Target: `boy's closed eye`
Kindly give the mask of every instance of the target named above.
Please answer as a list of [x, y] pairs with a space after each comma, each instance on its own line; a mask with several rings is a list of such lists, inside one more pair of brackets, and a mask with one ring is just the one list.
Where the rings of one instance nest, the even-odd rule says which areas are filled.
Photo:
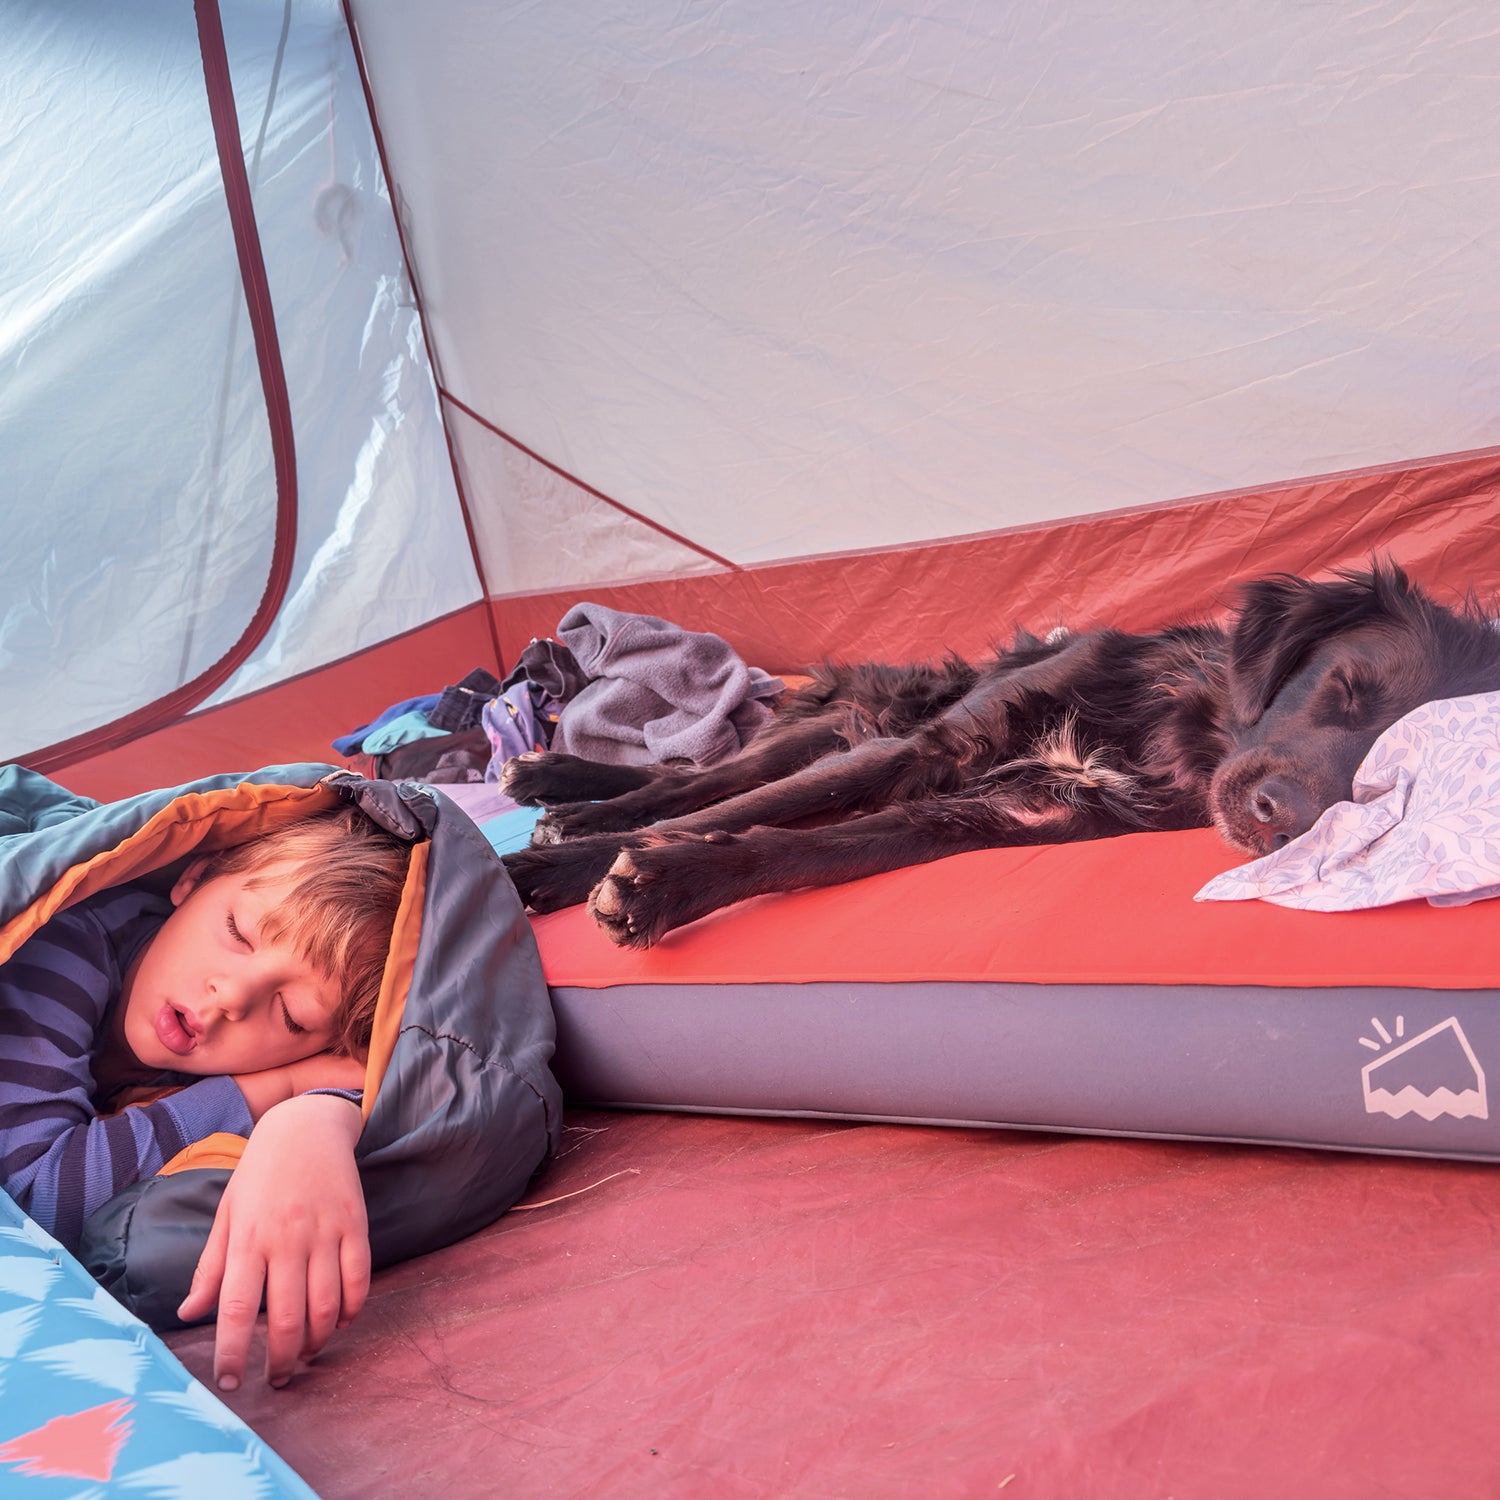
[[[297, 1021], [291, 1013], [283, 996], [279, 993], [274, 997], [286, 1030], [293, 1036], [306, 1035], [310, 1029]], [[247, 950], [253, 951], [254, 945], [239, 925], [232, 909], [226, 909], [225, 916], [226, 929], [233, 943]]]

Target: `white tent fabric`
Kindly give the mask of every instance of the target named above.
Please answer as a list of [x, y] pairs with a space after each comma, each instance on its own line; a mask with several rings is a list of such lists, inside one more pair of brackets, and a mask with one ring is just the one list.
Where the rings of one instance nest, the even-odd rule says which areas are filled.
[[[281, 760], [314, 760], [388, 705], [494, 667], [584, 597], [723, 633], [749, 663], [788, 673], [822, 655], [981, 653], [1018, 624], [1143, 624], [1218, 605], [1253, 571], [1329, 569], [1388, 549], [1425, 581], [1500, 596], [1500, 26], [1483, 0], [795, 0], [0, 0], [0, 750], [103, 799]], [[744, 1123], [623, 1115], [560, 1165], [567, 1174], [498, 1238], [393, 1274], [332, 1362], [291, 1398], [247, 1380], [234, 1403], [334, 1493], [667, 1493], [885, 1492], [922, 1494], [937, 1473], [1022, 1492], [1152, 1494], [1368, 1493], [1495, 1494], [1493, 1450], [1472, 1438], [1495, 1405], [1471, 1330], [1495, 1304], [1492, 1183], [1458, 1163], [1303, 1169], [1266, 1151], [1150, 1159], [1137, 1141], [1007, 1149], [875, 1127], [742, 1133]], [[266, 284], [244, 275], [199, 25], [221, 21]], [[270, 306], [289, 395], [285, 420], [268, 422], [262, 308]], [[286, 437], [294, 440], [298, 537], [289, 559], [275, 547]], [[942, 903], [903, 906], [903, 930], [943, 935]], [[1116, 1291], [1108, 1317], [1053, 1323], [1095, 1303], [1102, 1270]], [[1031, 909], [1001, 890], [996, 942]], [[208, 1329], [178, 1344], [209, 1374]], [[286, 595], [254, 631], [272, 578]]]
[[[8, 698], [0, 756], [18, 754], [104, 725], [170, 692], [222, 658], [245, 629], [268, 582], [277, 498], [266, 410], [215, 148], [192, 6], [158, 0], [123, 7], [99, 0], [57, 8], [0, 0], [6, 59], [0, 71], [0, 197], [0, 430], [5, 458], [0, 497], [6, 536], [0, 604], [0, 676]], [[301, 514], [289, 592], [278, 621], [220, 696], [236, 696], [353, 652], [474, 600], [480, 595], [416, 311], [409, 292], [358, 72], [339, 6], [327, 0], [225, 6], [225, 39], [292, 409]]]
[[493, 595], [519, 594], [543, 588], [584, 588], [625, 576], [679, 575], [710, 571], [719, 565], [693, 548], [639, 520], [635, 521], [573, 480], [549, 468], [450, 402], [447, 413], [464, 490], [483, 498], [472, 512], [477, 544], [485, 561], [485, 582]]
[[[684, 538], [738, 564], [968, 533], [1481, 447], [1500, 440], [1500, 297], [1492, 238], [1500, 215], [1500, 38], [1488, 5], [1432, 0], [1332, 6], [1167, 3], [975, 6], [963, 0], [769, 6], [742, 0], [516, 5], [460, 0], [415, 9], [396, 0], [352, 0], [446, 390], [519, 443]], [[458, 432], [475, 507], [517, 488], [507, 456]], [[630, 577], [637, 526], [622, 520], [616, 553], [601, 528], [590, 533], [591, 577]], [[530, 545], [571, 556], [566, 509]]]
[[[1500, 280], [1491, 274], [1500, 204], [1500, 34], [1478, 0], [1357, 6], [1152, 4], [979, 7], [938, 0], [763, 7], [741, 0], [521, 5], [479, 0], [197, 0], [221, 17], [295, 438], [299, 530], [284, 603], [245, 662], [188, 708], [229, 704], [453, 617], [478, 642], [481, 599], [537, 603], [489, 623], [495, 649], [555, 621], [557, 597], [663, 580], [708, 582], [761, 565], [1031, 527], [1500, 445]], [[272, 441], [189, 0], [81, 0], [63, 10], [0, 0], [7, 58], [0, 72], [0, 439], [3, 443], [0, 673], [9, 701], [0, 757], [87, 735], [178, 691], [235, 648], [266, 590], [277, 502]], [[809, 643], [767, 630], [749, 644], [782, 666]], [[732, 616], [762, 583], [722, 596]], [[816, 649], [850, 649], [833, 629]]]

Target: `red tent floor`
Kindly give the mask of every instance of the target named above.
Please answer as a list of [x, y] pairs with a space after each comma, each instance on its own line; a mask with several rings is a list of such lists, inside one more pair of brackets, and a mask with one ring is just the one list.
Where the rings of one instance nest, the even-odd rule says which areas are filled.
[[[377, 1275], [365, 1314], [284, 1392], [251, 1383], [228, 1402], [324, 1496], [691, 1497], [1147, 1497], [1492, 1497], [1500, 1493], [1500, 1448], [1491, 1433], [1500, 1393], [1500, 1256], [1495, 1247], [1500, 1175], [1490, 1166], [1273, 1149], [811, 1121], [573, 1112], [563, 1150], [520, 1209], [469, 1241]], [[168, 1340], [195, 1374], [210, 1379], [211, 1330], [196, 1328]]]

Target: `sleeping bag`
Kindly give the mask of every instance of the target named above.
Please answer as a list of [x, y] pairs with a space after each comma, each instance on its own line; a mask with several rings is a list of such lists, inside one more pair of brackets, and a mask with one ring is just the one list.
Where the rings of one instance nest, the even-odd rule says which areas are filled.
[[[373, 1265], [377, 1267], [444, 1246], [492, 1222], [516, 1200], [559, 1139], [562, 1096], [550, 1070], [555, 1026], [530, 926], [498, 857], [467, 816], [439, 793], [418, 783], [369, 780], [324, 764], [301, 764], [213, 777], [105, 805], [79, 796], [20, 766], [0, 766], [0, 963], [57, 912], [107, 887], [138, 880], [166, 891], [192, 856], [252, 838], [346, 799], [411, 845], [411, 858], [375, 1015], [363, 1097], [364, 1123], [356, 1154], [366, 1201]], [[156, 1175], [120, 1192], [87, 1220], [79, 1259], [131, 1311], [158, 1330], [180, 1326], [175, 1309], [185, 1295], [243, 1138], [218, 1134], [185, 1149]]]

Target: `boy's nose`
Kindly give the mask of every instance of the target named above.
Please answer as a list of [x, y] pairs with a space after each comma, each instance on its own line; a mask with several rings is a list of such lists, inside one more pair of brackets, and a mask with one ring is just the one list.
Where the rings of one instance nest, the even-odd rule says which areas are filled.
[[244, 989], [228, 980], [209, 980], [208, 985], [210, 1004], [214, 1012], [228, 1020], [242, 1020], [248, 1009], [249, 999]]

